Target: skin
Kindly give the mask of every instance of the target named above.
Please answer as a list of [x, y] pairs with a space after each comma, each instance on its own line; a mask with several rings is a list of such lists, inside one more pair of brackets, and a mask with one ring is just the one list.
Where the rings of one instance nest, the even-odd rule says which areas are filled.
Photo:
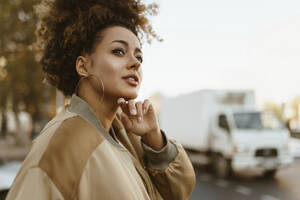
[[[102, 30], [101, 34], [102, 38], [95, 48], [95, 51], [89, 55], [79, 56], [76, 61], [76, 71], [82, 79], [78, 88], [78, 95], [90, 105], [106, 130], [109, 130], [115, 117], [118, 114], [127, 131], [142, 137], [143, 142], [155, 150], [160, 150], [164, 145], [163, 139], [155, 112], [151, 103], [148, 99], [136, 102], [134, 100], [138, 95], [143, 75], [141, 66], [142, 60], [142, 55], [140, 43], [136, 35], [126, 28], [119, 26], [113, 26]], [[126, 76], [134, 72], [139, 78], [139, 82], [137, 86], [133, 86], [127, 83], [122, 77]], [[122, 112], [117, 112], [119, 108]], [[102, 82], [104, 87], [103, 93]]]

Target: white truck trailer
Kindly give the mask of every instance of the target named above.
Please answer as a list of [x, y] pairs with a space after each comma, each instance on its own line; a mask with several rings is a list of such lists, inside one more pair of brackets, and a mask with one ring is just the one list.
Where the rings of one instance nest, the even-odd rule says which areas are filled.
[[197, 92], [192, 93], [172, 98], [166, 98], [162, 100], [159, 117], [161, 128], [167, 132], [169, 137], [177, 140], [182, 143], [186, 150], [192, 155], [200, 155], [197, 158], [205, 157], [208, 164], [212, 164], [217, 175], [222, 178], [226, 178], [233, 173], [243, 173], [259, 175], [274, 176], [277, 170], [292, 163], [293, 159], [288, 150], [288, 146], [289, 132], [275, 116], [269, 112], [262, 112], [256, 111], [254, 93], [252, 90], [202, 90]]

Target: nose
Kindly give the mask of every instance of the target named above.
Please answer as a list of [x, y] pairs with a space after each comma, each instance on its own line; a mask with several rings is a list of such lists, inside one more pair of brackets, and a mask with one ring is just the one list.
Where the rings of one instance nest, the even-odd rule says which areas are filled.
[[141, 65], [140, 61], [134, 56], [131, 56], [130, 61], [130, 62], [127, 68], [129, 69], [133, 68], [137, 70], [138, 70]]

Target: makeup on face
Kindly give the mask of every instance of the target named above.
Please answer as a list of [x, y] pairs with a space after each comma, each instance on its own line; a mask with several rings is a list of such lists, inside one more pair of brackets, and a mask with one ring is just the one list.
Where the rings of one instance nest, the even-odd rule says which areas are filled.
[[120, 97], [124, 97], [125, 99], [129, 99], [136, 98], [138, 94], [139, 87], [141, 83], [142, 79], [142, 73], [141, 64], [143, 61], [142, 52], [140, 48], [140, 44], [138, 38], [131, 31], [127, 29], [122, 27], [117, 26], [108, 28], [102, 32], [102, 40], [97, 46], [92, 56], [93, 58], [93, 65], [90, 70], [92, 74], [96, 75], [103, 80], [105, 88], [105, 93], [113, 96]]

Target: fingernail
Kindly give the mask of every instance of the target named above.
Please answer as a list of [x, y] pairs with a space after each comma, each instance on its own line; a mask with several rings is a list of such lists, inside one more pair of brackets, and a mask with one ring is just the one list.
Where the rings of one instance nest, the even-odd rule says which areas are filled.
[[121, 103], [125, 101], [123, 100], [125, 99], [122, 98], [118, 99], [118, 101], [119, 105]]
[[141, 122], [142, 121], [142, 117], [138, 117], [138, 122]]
[[133, 108], [131, 111], [132, 116], [133, 115], [136, 115], [137, 113], [136, 109]]
[[143, 112], [143, 114], [146, 114], [146, 109], [144, 109]]

